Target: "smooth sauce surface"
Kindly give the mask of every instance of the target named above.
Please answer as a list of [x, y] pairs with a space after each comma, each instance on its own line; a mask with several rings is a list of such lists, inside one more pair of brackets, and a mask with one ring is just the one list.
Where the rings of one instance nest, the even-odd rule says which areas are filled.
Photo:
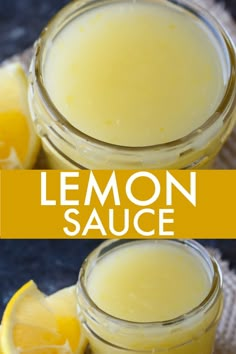
[[184, 247], [167, 243], [144, 243], [140, 244], [123, 247], [111, 253], [100, 261], [91, 272], [88, 281], [88, 292], [91, 297], [98, 307], [113, 316], [123, 319], [136, 322], [147, 322], [169, 320], [184, 314], [190, 311], [199, 305], [209, 293], [211, 285], [209, 276], [199, 257]]
[[65, 27], [53, 42], [45, 62], [44, 79], [48, 93], [58, 110], [76, 127], [83, 132], [102, 141], [125, 146], [146, 146], [169, 142], [185, 136], [203, 124], [215, 110], [223, 95], [225, 88], [221, 59], [213, 35], [195, 18], [181, 11], [163, 6], [138, 3], [123, 3], [104, 6], [80, 16]]

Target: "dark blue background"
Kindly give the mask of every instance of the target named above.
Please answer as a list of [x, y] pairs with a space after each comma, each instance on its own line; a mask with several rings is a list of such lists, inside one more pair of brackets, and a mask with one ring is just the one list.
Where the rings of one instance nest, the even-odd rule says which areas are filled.
[[[50, 293], [61, 287], [67, 286], [76, 282], [78, 273], [81, 263], [85, 257], [99, 242], [91, 240], [72, 240], [64, 241], [60, 240], [38, 241], [0, 241], [0, 317], [6, 303], [15, 290], [30, 279], [34, 279], [42, 290]], [[8, 57], [29, 47], [37, 38], [42, 28], [57, 10], [68, 2], [67, 0], [0, 0], [0, 61]], [[203, 243], [220, 248], [224, 258], [230, 260], [232, 266], [236, 268], [236, 241], [213, 240]], [[225, 3], [236, 18], [236, 0], [229, 0]]]

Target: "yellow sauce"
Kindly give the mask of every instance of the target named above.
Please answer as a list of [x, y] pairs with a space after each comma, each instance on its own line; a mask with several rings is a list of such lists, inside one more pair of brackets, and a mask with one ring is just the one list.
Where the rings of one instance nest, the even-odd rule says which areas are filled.
[[[184, 354], [212, 354], [214, 345], [216, 328], [221, 314], [222, 306], [222, 295], [220, 291], [216, 298], [205, 307], [201, 307], [207, 300], [212, 288], [212, 271], [207, 262], [201, 255], [192, 248], [181, 243], [167, 241], [153, 241], [149, 240], [120, 245], [115, 249], [108, 251], [95, 262], [91, 263], [86, 282], [86, 287], [89, 297], [98, 308], [103, 311], [103, 316], [94, 313], [89, 320], [86, 314], [88, 328], [93, 329], [87, 333], [91, 349], [93, 354], [149, 354], [153, 353]], [[91, 309], [87, 306], [81, 310], [89, 313]], [[116, 346], [123, 348], [117, 351]]]
[[208, 274], [198, 257], [182, 247], [166, 243], [159, 243], [155, 245], [148, 243], [140, 245], [134, 245], [123, 247], [107, 256], [97, 264], [91, 273], [88, 283], [88, 292], [95, 303], [103, 310], [113, 316], [130, 321], [139, 322], [150, 322], [171, 320], [190, 311], [196, 307], [205, 299], [209, 292], [211, 287], [210, 279]]
[[44, 67], [44, 83], [51, 99], [57, 108], [71, 124], [88, 135], [102, 141], [124, 146], [147, 146], [169, 142], [185, 136], [202, 125], [216, 109], [224, 93], [225, 81], [218, 45], [213, 35], [199, 20], [179, 9], [159, 3], [154, 5], [141, 3], [121, 3], [102, 6], [79, 16], [62, 29], [55, 39], [48, 52]]

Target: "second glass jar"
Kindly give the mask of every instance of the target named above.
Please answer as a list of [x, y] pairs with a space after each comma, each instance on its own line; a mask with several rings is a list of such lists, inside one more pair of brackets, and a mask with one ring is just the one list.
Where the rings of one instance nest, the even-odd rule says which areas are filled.
[[[92, 354], [150, 354], [155, 353], [184, 354], [212, 354], [214, 346], [217, 326], [221, 316], [223, 303], [222, 282], [222, 277], [220, 269], [216, 261], [201, 245], [194, 241], [170, 240], [115, 240], [105, 242], [92, 253], [83, 264], [80, 273], [77, 287], [78, 309], [78, 313], [86, 335], [89, 341], [90, 349]], [[146, 323], [140, 322], [132, 322], [116, 318], [105, 312], [96, 305], [91, 298], [88, 289], [88, 284], [89, 278], [95, 267], [105, 258], [110, 255], [115, 258], [116, 251], [133, 247], [131, 246], [146, 246], [148, 242], [152, 248], [159, 243], [165, 243], [177, 247], [182, 247], [188, 251], [190, 255], [197, 256], [199, 260], [204, 266], [211, 280], [211, 287], [209, 293], [202, 303], [195, 309], [172, 320]]]

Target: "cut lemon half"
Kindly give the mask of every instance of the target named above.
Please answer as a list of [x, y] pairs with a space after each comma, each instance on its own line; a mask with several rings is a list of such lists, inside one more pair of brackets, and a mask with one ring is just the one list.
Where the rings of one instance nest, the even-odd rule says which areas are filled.
[[0, 67], [0, 169], [29, 169], [34, 165], [39, 149], [39, 139], [36, 135], [30, 115], [27, 98], [27, 78], [23, 67], [18, 62]]
[[[51, 296], [47, 299], [44, 294], [40, 292], [34, 282], [30, 281], [17, 291], [8, 304], [4, 313], [3, 318], [1, 332], [1, 346], [3, 354], [82, 354], [86, 346], [85, 340], [81, 333], [81, 327], [79, 322], [76, 318], [76, 312], [71, 311], [73, 304], [76, 307], [73, 288], [66, 289], [62, 292]], [[69, 304], [69, 311], [66, 310], [66, 304]], [[63, 306], [60, 308], [59, 303]]]

